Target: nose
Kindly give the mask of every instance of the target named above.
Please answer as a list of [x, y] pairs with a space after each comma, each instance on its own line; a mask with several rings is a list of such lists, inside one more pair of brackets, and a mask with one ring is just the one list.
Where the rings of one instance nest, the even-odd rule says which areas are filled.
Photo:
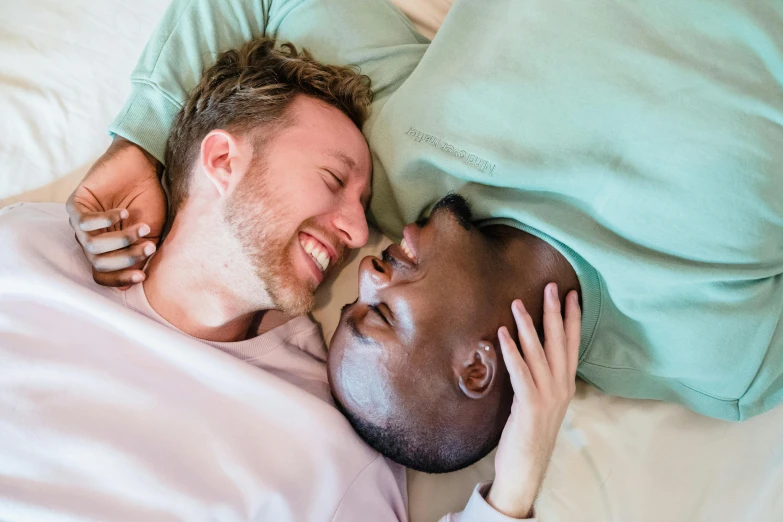
[[378, 300], [378, 293], [389, 286], [392, 280], [392, 269], [381, 260], [373, 256], [367, 256], [361, 262], [359, 268], [359, 296], [361, 301], [366, 302], [374, 302]]
[[353, 249], [362, 247], [367, 243], [369, 232], [364, 209], [359, 199], [348, 204], [344, 204], [341, 208], [335, 215], [333, 224], [339, 232], [340, 238], [347, 248]]

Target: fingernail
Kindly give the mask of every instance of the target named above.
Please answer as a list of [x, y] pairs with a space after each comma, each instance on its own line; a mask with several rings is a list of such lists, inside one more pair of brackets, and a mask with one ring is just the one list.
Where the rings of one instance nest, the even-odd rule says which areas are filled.
[[553, 300], [557, 300], [558, 296], [557, 291], [557, 284], [555, 283], [550, 283], [547, 287], [547, 291], [549, 298]]
[[499, 333], [499, 337], [508, 337], [509, 335], [507, 328], [508, 327], [503, 326], [501, 328], [500, 326], [498, 333]]
[[143, 275], [141, 274], [135, 273], [131, 278], [131, 279], [134, 283], [138, 283], [142, 281], [143, 279]]
[[525, 308], [523, 302], [519, 299], [513, 300], [512, 307], [516, 307], [516, 309], [520, 312], [524, 312]]
[[139, 228], [139, 232], [138, 232], [140, 237], [144, 237], [150, 233], [150, 228], [148, 225], [144, 224]]
[[121, 219], [127, 219], [129, 216], [129, 212], [125, 209], [123, 209], [120, 214]]
[[144, 247], [143, 251], [146, 256], [152, 255], [156, 250], [155, 244], [149, 243], [144, 246]]

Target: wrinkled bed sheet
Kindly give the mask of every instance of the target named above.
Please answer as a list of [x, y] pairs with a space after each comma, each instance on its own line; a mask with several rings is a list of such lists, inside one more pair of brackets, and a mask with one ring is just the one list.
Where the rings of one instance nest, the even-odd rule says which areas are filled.
[[[783, 407], [741, 424], [730, 424], [698, 416], [677, 405], [609, 397], [581, 382], [561, 435], [538, 506], [541, 521], [687, 522], [744, 520], [778, 522], [783, 520]], [[128, 76], [167, 2], [148, 0], [125, 2], [114, 0], [32, 0], [3, 3], [0, 29], [0, 207], [17, 200], [62, 202], [109, 142], [106, 127], [130, 91]], [[475, 482], [492, 476], [492, 455], [461, 472], [439, 476], [409, 473], [410, 514], [412, 522], [428, 522], [464, 505]], [[377, 252], [389, 242], [376, 232], [337, 279], [320, 291], [315, 316], [329, 339], [342, 304], [356, 298], [356, 266], [363, 255]], [[451, 0], [395, 0], [426, 35], [433, 35], [448, 10]]]

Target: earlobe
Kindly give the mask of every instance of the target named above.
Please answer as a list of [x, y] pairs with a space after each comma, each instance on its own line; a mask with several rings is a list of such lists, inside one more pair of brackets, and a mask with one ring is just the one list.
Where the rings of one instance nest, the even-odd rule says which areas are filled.
[[229, 190], [231, 186], [237, 184], [239, 175], [238, 169], [239, 149], [237, 142], [231, 134], [222, 130], [213, 130], [205, 136], [201, 143], [200, 156], [201, 167], [205, 175], [212, 183], [221, 196], [225, 195]]
[[466, 396], [472, 399], [480, 399], [487, 395], [492, 389], [497, 371], [497, 363], [498, 363], [496, 347], [490, 341], [482, 341], [469, 352], [469, 357], [463, 364], [459, 371], [458, 383], [461, 390]]

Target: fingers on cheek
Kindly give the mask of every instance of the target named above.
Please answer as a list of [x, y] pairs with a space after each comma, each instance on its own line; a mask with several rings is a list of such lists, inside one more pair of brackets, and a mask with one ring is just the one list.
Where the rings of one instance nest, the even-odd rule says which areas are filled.
[[517, 300], [512, 305], [512, 312], [521, 335], [523, 333], [529, 333], [534, 330], [532, 320], [531, 318], [522, 304], [521, 301]]
[[498, 338], [501, 342], [506, 343], [511, 340], [511, 335], [509, 335], [508, 330], [505, 326], [501, 326], [498, 330]]
[[558, 294], [558, 288], [556, 283], [549, 283], [545, 288], [545, 297], [544, 301], [548, 312], [560, 312], [561, 305]]
[[501, 327], [498, 332], [499, 342], [504, 363], [508, 371], [513, 371], [515, 364], [512, 348], [513, 343], [507, 330], [506, 327]]

